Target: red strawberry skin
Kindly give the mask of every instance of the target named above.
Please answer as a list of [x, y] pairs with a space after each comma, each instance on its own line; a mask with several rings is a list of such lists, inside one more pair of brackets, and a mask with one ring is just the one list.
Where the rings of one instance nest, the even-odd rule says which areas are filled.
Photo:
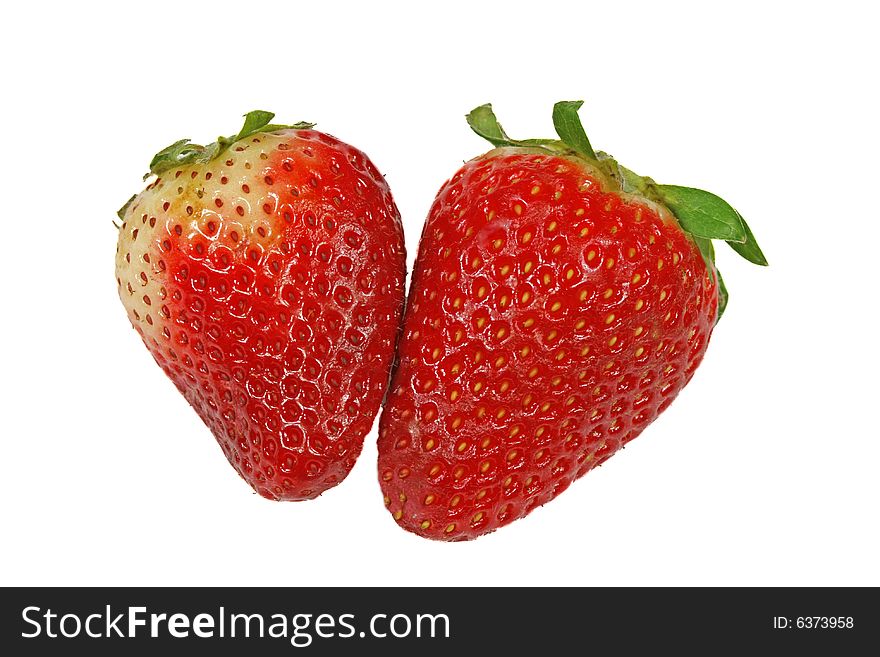
[[386, 505], [402, 528], [436, 540], [466, 540], [490, 532], [532, 512], [640, 434], [672, 401], [692, 377], [706, 350], [718, 308], [718, 287], [700, 252], [666, 209], [644, 199], [620, 192], [603, 174], [576, 159], [507, 146], [466, 163], [439, 191], [422, 234], [399, 350], [399, 361], [380, 423], [379, 474]]
[[328, 135], [312, 130], [278, 130], [237, 141], [211, 162], [171, 168], [163, 173], [129, 204], [123, 218], [116, 261], [117, 286], [131, 322], [157, 362], [212, 431], [232, 466], [261, 496], [278, 500], [303, 500], [316, 497], [345, 478], [359, 454], [386, 390], [403, 305], [405, 257], [401, 220], [385, 180], [362, 152]]

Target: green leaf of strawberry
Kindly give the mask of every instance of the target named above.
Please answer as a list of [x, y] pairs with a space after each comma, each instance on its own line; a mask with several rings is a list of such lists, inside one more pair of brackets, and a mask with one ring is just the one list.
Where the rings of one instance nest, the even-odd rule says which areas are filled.
[[657, 185], [656, 187], [666, 205], [676, 216], [683, 229], [695, 236], [741, 243], [745, 242], [747, 236], [740, 214], [725, 201], [716, 195], [700, 189], [671, 185]]
[[490, 104], [484, 104], [471, 111], [466, 117], [468, 124], [474, 132], [497, 147], [511, 146], [516, 147], [529, 147], [542, 148], [552, 152], [566, 151], [571, 147], [560, 141], [549, 139], [538, 139], [516, 140], [509, 137], [498, 121]]
[[237, 134], [229, 137], [220, 136], [217, 140], [205, 146], [191, 143], [189, 139], [181, 139], [161, 150], [152, 158], [145, 179], [151, 175], [160, 175], [171, 168], [197, 163], [208, 163], [217, 157], [233, 143], [250, 136], [263, 132], [271, 132], [284, 129], [293, 129], [300, 130], [312, 128], [314, 123], [300, 122], [290, 125], [272, 124], [270, 122], [276, 114], [262, 110], [254, 110], [244, 115], [245, 120], [241, 129]]
[[235, 139], [236, 141], [259, 132], [269, 125], [275, 114], [271, 112], [260, 110], [255, 110], [246, 114], [244, 123], [241, 129]]
[[738, 211], [737, 213], [745, 230], [746, 238], [744, 242], [727, 241], [732, 249], [748, 261], [761, 266], [767, 266], [768, 262], [766, 258], [758, 245], [750, 228]]
[[726, 240], [732, 248], [745, 259], [757, 265], [766, 266], [768, 263], [748, 225], [739, 212], [718, 196], [703, 190], [672, 185], [655, 185], [664, 202], [675, 215], [684, 229], [693, 235], [710, 239]]
[[715, 323], [719, 320], [727, 306], [729, 296], [722, 277], [715, 264], [715, 253], [713, 244], [711, 239], [692, 235], [691, 237], [698, 247], [708, 269], [714, 273], [718, 286], [719, 291], [718, 298], [718, 309]]
[[134, 202], [138, 195], [132, 195], [121, 208], [117, 211], [117, 215], [120, 220], [124, 220], [125, 215], [130, 205]]
[[468, 123], [474, 132], [494, 145], [498, 147], [515, 145], [506, 134], [497, 119], [492, 108], [491, 104], [484, 104], [472, 110], [466, 117]]
[[155, 154], [150, 163], [149, 168], [149, 172], [144, 176], [144, 180], [153, 174], [158, 175], [170, 169], [179, 164], [182, 165], [194, 158], [194, 155], [204, 150], [203, 146], [190, 144], [190, 139], [181, 139], [164, 148]]
[[583, 101], [560, 101], [555, 104], [553, 110], [553, 121], [555, 129], [561, 140], [571, 147], [578, 153], [588, 158], [597, 159], [597, 156], [592, 147], [578, 116], [578, 110], [583, 105]]
[[719, 289], [718, 308], [716, 320], [716, 324], [723, 314], [727, 306], [729, 295], [720, 272], [716, 269], [716, 276]]

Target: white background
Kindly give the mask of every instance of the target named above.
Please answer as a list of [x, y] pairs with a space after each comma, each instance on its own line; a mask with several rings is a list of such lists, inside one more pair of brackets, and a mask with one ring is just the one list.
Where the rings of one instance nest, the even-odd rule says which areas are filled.
[[[878, 179], [877, 19], [867, 2], [803, 3], [665, 3], [453, 2], [432, 3], [77, 3], [13, 3], [4, 10], [2, 138], [0, 385], [2, 447], [0, 584], [452, 585], [880, 585], [877, 283]], [[488, 148], [465, 126], [464, 113], [491, 100], [509, 133], [523, 138], [550, 135], [553, 101], [583, 98], [582, 116], [594, 145], [657, 181], [708, 188], [729, 200], [747, 217], [772, 265], [754, 268], [723, 246], [718, 258], [732, 297], [702, 367], [674, 405], [630, 447], [550, 504], [497, 533], [466, 544], [433, 543], [399, 530], [383, 507], [375, 473], [375, 431], [349, 479], [314, 502], [275, 504], [254, 495], [227, 464], [212, 436], [154, 364], [133, 331], [115, 294], [115, 210], [136, 190], [152, 153], [183, 135], [202, 141], [237, 130], [242, 113], [257, 108], [274, 110], [281, 122], [309, 121], [366, 151], [387, 177], [404, 219], [410, 264], [432, 195], [462, 162]]]

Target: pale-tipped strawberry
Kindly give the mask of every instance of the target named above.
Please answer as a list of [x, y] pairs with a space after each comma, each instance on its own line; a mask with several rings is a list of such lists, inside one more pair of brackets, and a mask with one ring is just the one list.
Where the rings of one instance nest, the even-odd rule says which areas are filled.
[[385, 179], [362, 152], [304, 123], [288, 126], [270, 124], [271, 112], [249, 112], [240, 133], [204, 147], [182, 140], [157, 153], [149, 167], [154, 179], [122, 209], [116, 263], [118, 290], [131, 322], [158, 363], [214, 434], [230, 463], [261, 496], [277, 500], [310, 500], [344, 479], [355, 462], [385, 393], [403, 306], [405, 258], [401, 221]]
[[472, 128], [497, 148], [467, 163], [441, 188], [428, 216], [419, 247], [392, 386], [380, 421], [379, 473], [386, 506], [403, 528], [432, 539], [465, 541], [517, 520], [550, 500], [641, 433], [692, 379], [728, 297], [715, 267], [711, 239], [727, 240], [737, 252], [758, 265], [767, 263], [741, 216], [721, 198], [700, 190], [658, 184], [632, 173], [605, 154], [594, 152], [576, 115], [581, 103], [568, 101], [556, 104], [552, 115], [560, 140], [513, 140], [505, 134], [488, 105], [477, 108], [467, 117]]

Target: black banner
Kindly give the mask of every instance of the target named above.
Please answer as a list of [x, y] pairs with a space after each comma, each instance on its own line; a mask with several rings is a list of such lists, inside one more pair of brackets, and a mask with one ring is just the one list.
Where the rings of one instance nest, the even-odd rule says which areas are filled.
[[876, 589], [706, 589], [392, 588], [197, 588], [3, 588], [0, 622], [4, 654], [58, 655], [81, 649], [91, 655], [120, 655], [131, 649], [161, 650], [163, 655], [189, 654], [201, 648], [218, 655], [254, 649], [258, 655], [306, 654], [335, 655], [375, 650], [385, 654], [449, 655], [451, 651], [483, 651], [510, 655], [545, 654], [548, 649], [576, 649], [580, 655], [602, 646], [623, 653], [639, 649], [674, 650], [676, 654], [714, 654], [719, 650], [779, 650], [826, 651], [830, 654], [851, 654], [879, 644], [880, 612]]

